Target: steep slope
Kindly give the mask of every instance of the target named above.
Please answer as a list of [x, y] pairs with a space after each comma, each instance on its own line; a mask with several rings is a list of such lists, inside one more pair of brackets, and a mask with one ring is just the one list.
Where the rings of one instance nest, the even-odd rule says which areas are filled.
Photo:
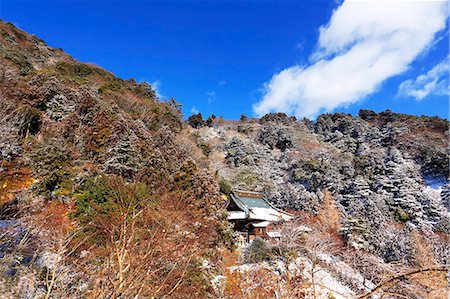
[[[220, 177], [232, 187], [263, 192], [278, 206], [299, 214], [304, 223], [314, 227], [312, 237], [330, 244], [323, 254], [331, 250], [338, 260], [349, 262], [359, 256], [361, 263], [353, 265], [368, 279], [374, 278], [374, 282], [382, 281], [381, 269], [389, 269], [394, 262], [397, 266], [390, 275], [419, 267], [428, 261], [434, 265], [445, 265], [449, 254], [447, 246], [449, 230], [448, 192], [442, 191], [448, 189], [448, 121], [437, 117], [403, 115], [387, 111], [378, 114], [372, 111], [361, 110], [358, 116], [343, 114], [326, 114], [319, 116], [315, 123], [308, 120], [298, 120], [280, 113], [267, 115], [259, 119], [251, 119], [243, 116], [239, 122], [202, 122], [199, 116], [189, 118], [195, 129], [190, 129], [192, 138], [205, 153], [203, 160], [211, 171], [216, 171]], [[418, 255], [425, 250], [430, 255], [424, 260]], [[327, 218], [337, 220], [328, 230]], [[319, 219], [322, 213], [338, 216]], [[327, 191], [333, 199], [327, 203], [326, 197]], [[365, 258], [361, 257], [362, 252], [371, 253]], [[307, 250], [314, 248], [315, 241]], [[378, 268], [377, 276], [372, 272]], [[408, 297], [412, 293], [403, 293]], [[345, 242], [343, 246], [338, 239]]]
[[181, 116], [178, 104], [173, 100], [164, 103], [159, 101], [150, 85], [131, 80], [123, 80], [96, 66], [78, 62], [60, 50], [49, 47], [37, 37], [31, 36], [10, 24], [0, 22], [0, 154], [2, 199], [0, 227], [2, 234], [0, 249], [1, 289], [4, 296], [12, 298], [50, 297], [59, 298], [91, 297], [114, 298], [149, 297], [169, 295], [176, 297], [199, 298], [211, 293], [210, 276], [219, 270], [221, 254], [216, 254], [225, 247], [225, 240], [229, 231], [221, 212], [224, 202], [219, 193], [218, 185], [208, 173], [198, 168], [186, 152], [175, 143], [175, 136], [181, 131]]

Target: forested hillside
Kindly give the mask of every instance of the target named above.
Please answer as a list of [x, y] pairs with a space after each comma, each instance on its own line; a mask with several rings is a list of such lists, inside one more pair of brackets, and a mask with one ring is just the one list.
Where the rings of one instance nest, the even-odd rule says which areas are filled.
[[[390, 298], [444, 298], [448, 293], [449, 184], [448, 120], [436, 117], [403, 115], [389, 111], [378, 113], [364, 109], [356, 116], [344, 114], [323, 114], [315, 121], [286, 116], [282, 113], [268, 114], [259, 119], [243, 115], [239, 121], [228, 121], [212, 115], [205, 121], [199, 113], [183, 120], [180, 104], [173, 99], [162, 102], [149, 84], [119, 78], [97, 66], [80, 62], [9, 23], [0, 22], [0, 288], [3, 298], [320, 298], [368, 298], [381, 292]], [[227, 195], [234, 189], [262, 192], [274, 205], [294, 215], [296, 219], [282, 227], [283, 239], [277, 246], [260, 239], [244, 248], [239, 248], [226, 215]], [[305, 226], [310, 233], [299, 236], [296, 231]]]
[[169, 295], [173, 297], [200, 298], [211, 292], [210, 280], [221, 264], [220, 251], [230, 243], [228, 225], [223, 215], [224, 201], [220, 196], [218, 184], [208, 172], [199, 168], [184, 149], [176, 144], [175, 137], [182, 129], [179, 107], [175, 100], [160, 103], [150, 85], [131, 80], [123, 80], [96, 66], [78, 62], [59, 49], [51, 48], [38, 38], [27, 34], [9, 23], [0, 23], [0, 80], [1, 222], [2, 236], [0, 248], [1, 280], [2, 295], [9, 298], [69, 298], [89, 297], [112, 298], [151, 297]]

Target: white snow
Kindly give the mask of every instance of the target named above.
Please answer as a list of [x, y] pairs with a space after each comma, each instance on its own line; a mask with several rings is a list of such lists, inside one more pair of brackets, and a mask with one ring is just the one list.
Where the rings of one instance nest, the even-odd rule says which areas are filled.
[[242, 219], [246, 219], [246, 213], [243, 211], [229, 211], [228, 214], [228, 220], [235, 220]]
[[248, 210], [250, 210], [250, 214], [249, 218], [252, 219], [256, 219], [270, 221], [277, 221], [284, 220], [288, 221], [288, 220], [292, 219], [292, 217], [286, 214], [280, 212], [274, 209], [266, 208], [252, 208]]

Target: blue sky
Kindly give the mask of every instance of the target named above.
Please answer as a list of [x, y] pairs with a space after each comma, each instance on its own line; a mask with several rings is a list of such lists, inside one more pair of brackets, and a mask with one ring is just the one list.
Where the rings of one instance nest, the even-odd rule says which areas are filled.
[[[437, 115], [448, 118], [448, 60], [449, 46], [447, 9], [443, 15], [442, 8], [400, 8], [392, 13], [396, 21], [390, 22], [388, 13], [375, 14], [377, 10], [364, 3], [357, 8], [336, 1], [57, 1], [22, 1], [0, 0], [0, 17], [45, 40], [49, 45], [60, 48], [81, 61], [95, 63], [124, 79], [133, 77], [140, 81], [155, 83], [161, 95], [168, 98], [175, 97], [183, 106], [184, 115], [189, 115], [194, 111], [200, 111], [205, 116], [213, 113], [229, 119], [237, 119], [241, 114], [256, 115], [279, 110], [292, 114], [314, 118], [319, 113], [332, 111], [354, 113], [363, 108], [378, 111], [389, 109], [398, 112], [422, 115]], [[385, 44], [391, 45], [368, 57], [350, 57], [356, 48], [370, 47], [374, 49]], [[414, 40], [405, 36], [405, 42], [390, 44], [386, 37], [402, 31], [413, 32]], [[389, 59], [393, 62], [378, 66], [380, 71], [375, 72], [376, 64]], [[378, 30], [368, 32], [365, 28], [375, 25]], [[429, 17], [441, 21], [427, 24]], [[333, 63], [343, 60], [337, 71]], [[409, 22], [414, 17], [419, 27]], [[421, 25], [420, 14], [426, 14]], [[355, 9], [362, 9], [362, 13], [354, 13]], [[350, 31], [340, 30], [349, 25]], [[360, 20], [354, 15], [365, 15]]]

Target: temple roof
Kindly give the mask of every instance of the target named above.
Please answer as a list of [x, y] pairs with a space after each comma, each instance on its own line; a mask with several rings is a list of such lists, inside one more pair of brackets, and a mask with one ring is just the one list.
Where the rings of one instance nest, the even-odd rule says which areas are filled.
[[229, 220], [256, 220], [277, 222], [278, 221], [284, 221], [292, 219], [292, 215], [289, 214], [277, 208], [272, 205], [265, 199], [261, 193], [246, 191], [237, 190], [233, 192], [230, 196], [231, 198], [240, 210], [241, 211], [230, 211]]

